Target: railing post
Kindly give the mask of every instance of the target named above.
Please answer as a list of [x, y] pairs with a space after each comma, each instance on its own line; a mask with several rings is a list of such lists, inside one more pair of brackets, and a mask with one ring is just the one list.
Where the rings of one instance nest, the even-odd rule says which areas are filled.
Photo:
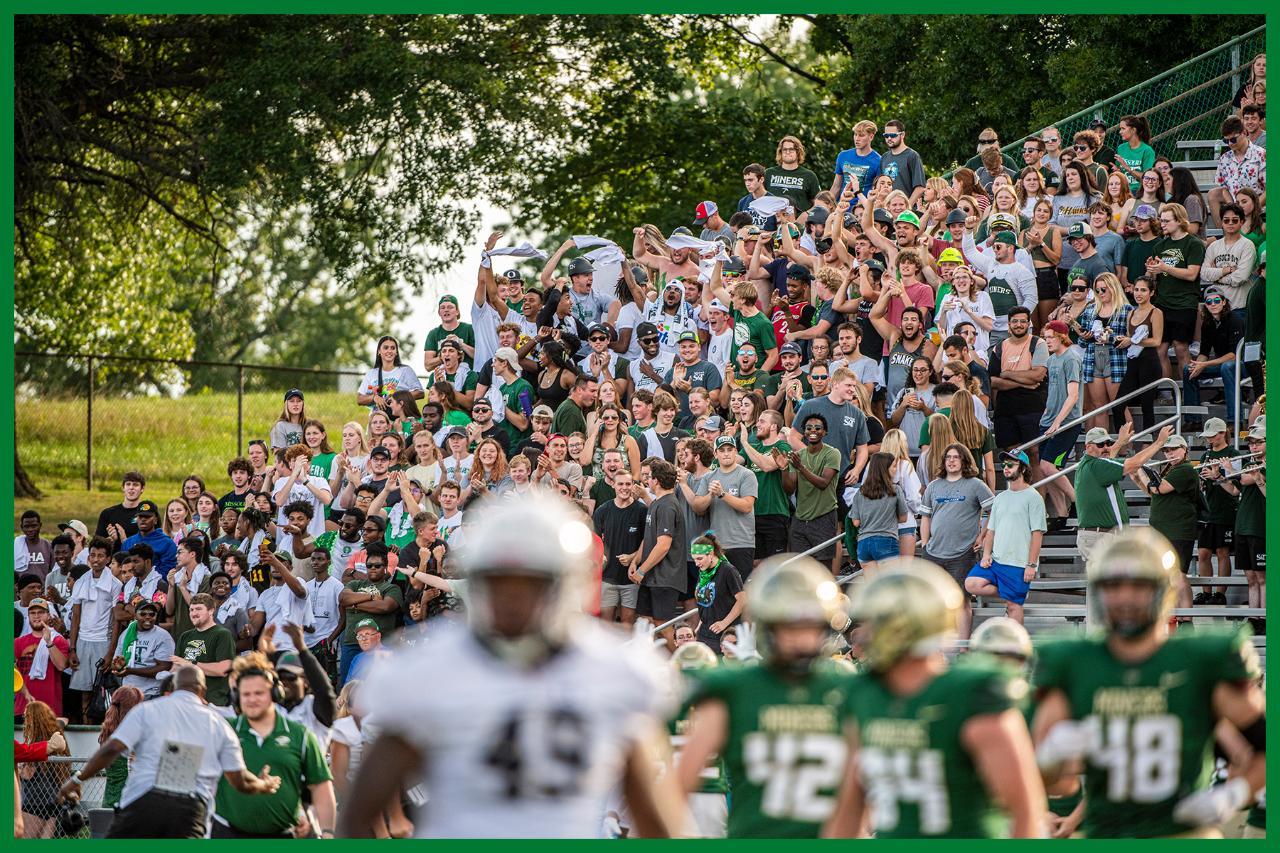
[[1241, 84], [1239, 70], [1241, 58], [1241, 49], [1238, 43], [1231, 48], [1231, 67], [1236, 70], [1232, 77], [1232, 93], [1239, 91]]
[[1232, 427], [1232, 442], [1235, 450], [1240, 451], [1240, 437], [1242, 422], [1240, 417], [1241, 413], [1242, 376], [1244, 372], [1243, 353], [1246, 340], [1242, 337], [1237, 346], [1235, 354], [1235, 371], [1234, 388], [1235, 394], [1234, 399]]
[[240, 456], [244, 447], [243, 440], [243, 405], [244, 383], [244, 367], [241, 363], [237, 368], [238, 381], [237, 382], [237, 421], [236, 444], [235, 450], [233, 456]]
[[86, 411], [86, 465], [85, 474], [86, 490], [92, 490], [93, 486], [93, 401], [95, 393], [95, 364], [93, 356], [88, 356], [88, 389]]

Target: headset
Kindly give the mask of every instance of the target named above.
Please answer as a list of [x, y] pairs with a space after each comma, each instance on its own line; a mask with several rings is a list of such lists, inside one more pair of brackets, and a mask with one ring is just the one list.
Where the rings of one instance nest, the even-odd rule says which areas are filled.
[[[237, 683], [240, 678], [255, 676], [264, 678], [270, 683], [270, 693], [273, 704], [282, 705], [285, 699], [282, 686], [274, 669], [265, 669], [257, 667], [252, 667], [244, 670], [237, 675]], [[240, 702], [239, 691], [233, 684], [230, 688], [230, 700], [233, 708], [240, 714]]]

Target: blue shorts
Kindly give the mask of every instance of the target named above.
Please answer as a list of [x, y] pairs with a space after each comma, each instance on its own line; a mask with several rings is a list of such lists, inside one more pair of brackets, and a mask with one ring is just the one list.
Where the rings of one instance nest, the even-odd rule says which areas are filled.
[[900, 552], [897, 537], [887, 536], [871, 536], [858, 539], [857, 544], [857, 555], [859, 562], [879, 561], [899, 556]]
[[1021, 605], [1025, 602], [1029, 589], [1029, 584], [1023, 580], [1026, 567], [1015, 567], [993, 562], [989, 568], [983, 568], [979, 562], [968, 573], [969, 577], [980, 577], [996, 585], [1000, 598], [1008, 602]]

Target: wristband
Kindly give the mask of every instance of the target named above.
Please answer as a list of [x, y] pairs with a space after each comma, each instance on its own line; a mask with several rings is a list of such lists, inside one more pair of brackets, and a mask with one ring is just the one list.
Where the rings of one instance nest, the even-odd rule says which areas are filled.
[[481, 262], [481, 267], [485, 269], [491, 269], [492, 265], [491, 258], [487, 251], [482, 253]]

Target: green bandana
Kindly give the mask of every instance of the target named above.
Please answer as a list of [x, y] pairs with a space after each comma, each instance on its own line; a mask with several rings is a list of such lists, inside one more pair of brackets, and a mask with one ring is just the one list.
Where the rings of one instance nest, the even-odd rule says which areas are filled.
[[706, 555], [714, 553], [714, 546], [707, 544], [696, 544], [691, 545], [691, 554], [695, 556], [702, 555]]

